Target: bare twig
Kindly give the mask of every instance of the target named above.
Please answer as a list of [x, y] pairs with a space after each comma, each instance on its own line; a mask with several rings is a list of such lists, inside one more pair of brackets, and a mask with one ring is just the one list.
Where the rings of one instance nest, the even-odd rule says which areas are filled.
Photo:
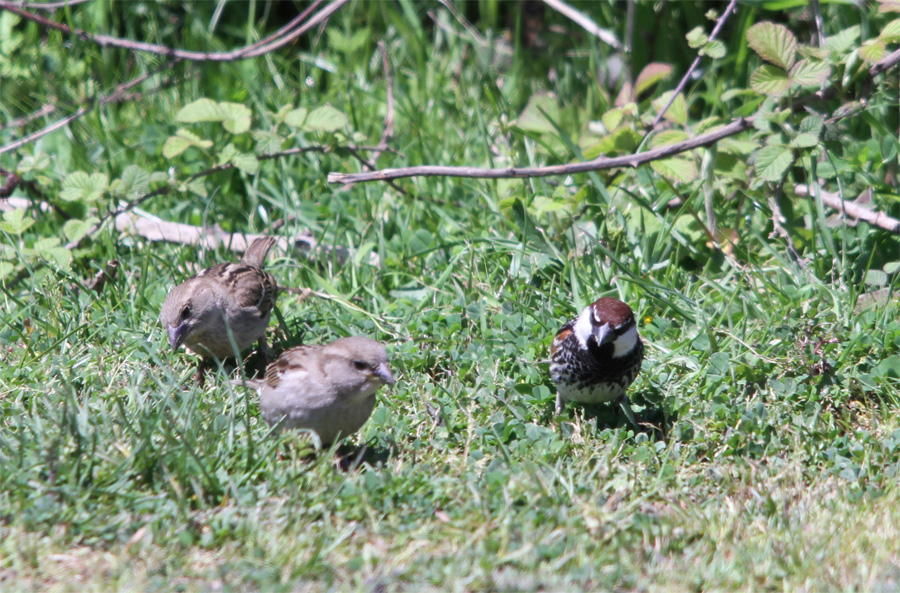
[[92, 0], [63, 0], [63, 1], [40, 3], [32, 3], [22, 2], [14, 3], [14, 5], [22, 9], [31, 10], [35, 10], [54, 11], [58, 9], [75, 6]]
[[[860, 204], [845, 200], [837, 193], [824, 191], [820, 189], [819, 194], [824, 204], [851, 217], [895, 233], [900, 233], [900, 221], [880, 211], [875, 211]], [[795, 186], [795, 193], [800, 196], [809, 196], [813, 194], [812, 188], [804, 184], [799, 184]]]
[[[308, 10], [281, 29], [282, 34], [278, 38], [268, 37], [264, 40], [237, 50], [226, 52], [200, 52], [175, 49], [159, 45], [122, 39], [104, 35], [96, 35], [74, 29], [21, 9], [15, 4], [4, 0], [0, 0], [0, 9], [5, 9], [42, 26], [77, 36], [82, 39], [91, 41], [101, 46], [118, 47], [134, 51], [139, 51], [192, 61], [211, 61], [226, 62], [256, 57], [276, 50], [286, 45], [326, 20], [349, 0], [334, 0], [300, 26], [298, 21], [308, 14]], [[289, 33], [284, 31], [290, 29]]]
[[817, 30], [818, 44], [820, 48], [825, 46], [826, 38], [824, 30], [824, 22], [820, 7], [819, 0], [811, 0], [811, 5], [814, 16], [815, 25]]
[[0, 130], [8, 128], [19, 127], [25, 126], [30, 122], [48, 115], [57, 109], [57, 107], [51, 104], [44, 104], [40, 109], [28, 115], [11, 120], [1, 125], [0, 126]]
[[614, 34], [607, 30], [600, 27], [589, 17], [562, 0], [542, 0], [545, 4], [571, 20], [583, 29], [603, 42], [617, 50], [623, 50], [622, 43], [618, 40]]
[[[694, 70], [698, 67], [702, 56], [698, 53], [688, 70], [679, 82], [676, 88], [663, 108], [656, 116], [647, 135], [655, 129], [678, 95], [682, 92]], [[736, 5], [737, 0], [731, 0], [723, 13], [717, 21], [708, 39], [713, 42]]]
[[510, 167], [497, 169], [444, 166], [418, 166], [349, 174], [332, 172], [328, 174], [328, 181], [335, 183], [352, 183], [420, 176], [441, 176], [475, 178], [524, 178], [553, 176], [624, 167], [637, 167], [648, 162], [677, 154], [708, 145], [752, 127], [753, 118], [739, 118], [725, 126], [703, 135], [681, 142], [656, 148], [645, 152], [617, 157], [599, 157], [591, 161], [543, 167]]

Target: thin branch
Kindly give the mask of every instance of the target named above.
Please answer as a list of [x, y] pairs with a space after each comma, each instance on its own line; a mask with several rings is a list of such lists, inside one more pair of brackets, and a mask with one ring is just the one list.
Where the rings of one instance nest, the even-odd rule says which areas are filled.
[[811, 0], [811, 5], [814, 16], [814, 20], [816, 28], [818, 41], [818, 45], [821, 49], [825, 46], [826, 38], [824, 30], [824, 20], [821, 11], [819, 0]]
[[417, 166], [349, 174], [332, 172], [328, 174], [328, 181], [334, 183], [354, 183], [380, 180], [380, 181], [419, 176], [440, 176], [495, 179], [500, 178], [520, 178], [543, 177], [579, 173], [623, 167], [637, 167], [648, 162], [712, 144], [722, 139], [733, 135], [752, 127], [753, 117], [737, 119], [727, 125], [706, 134], [681, 142], [656, 148], [642, 153], [613, 157], [602, 156], [590, 161], [543, 167], [510, 167], [498, 169], [444, 166]]
[[600, 27], [589, 17], [562, 0], [542, 0], [545, 4], [571, 20], [583, 29], [603, 42], [617, 50], [622, 50], [623, 46], [613, 33]]
[[[656, 116], [647, 135], [655, 129], [675, 100], [678, 95], [682, 92], [694, 70], [698, 67], [702, 56], [698, 54], [663, 108]], [[707, 41], [713, 41], [721, 30], [724, 24], [736, 6], [737, 0], [731, 0], [723, 13], [717, 21]]]
[[[900, 233], [900, 221], [880, 211], [873, 210], [857, 203], [845, 200], [837, 193], [824, 191], [820, 189], [819, 193], [824, 204], [851, 217], [895, 233]], [[800, 184], [795, 186], [795, 191], [798, 196], [812, 196], [812, 190], [808, 185]]]
[[[313, 16], [308, 21], [276, 39], [265, 43], [274, 36], [248, 46], [228, 52], [201, 52], [180, 50], [159, 45], [117, 38], [105, 35], [95, 35], [60, 24], [35, 14], [22, 10], [12, 3], [4, 0], [0, 0], [0, 9], [4, 9], [46, 27], [90, 41], [102, 46], [116, 47], [193, 61], [207, 61], [226, 62], [256, 57], [274, 51], [286, 45], [326, 20], [349, 0], [334, 0]], [[310, 11], [306, 10], [301, 16], [294, 19], [291, 23], [295, 24]], [[281, 31], [290, 28], [286, 25]]]
[[29, 10], [35, 10], [54, 11], [58, 9], [75, 6], [92, 0], [62, 0], [64, 1], [40, 3], [32, 3], [22, 2], [12, 3], [19, 8]]

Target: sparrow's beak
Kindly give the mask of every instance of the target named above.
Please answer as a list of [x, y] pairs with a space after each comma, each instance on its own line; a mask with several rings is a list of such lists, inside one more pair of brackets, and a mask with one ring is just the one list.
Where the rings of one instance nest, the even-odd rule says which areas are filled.
[[375, 368], [373, 372], [375, 376], [379, 378], [382, 382], [391, 386], [395, 385], [395, 380], [387, 364], [388, 363], [381, 363]]
[[188, 329], [187, 323], [182, 323], [177, 326], [167, 326], [167, 332], [170, 344], [173, 350], [177, 350], [182, 343], [184, 339]]
[[612, 341], [615, 337], [612, 327], [608, 322], [593, 328], [593, 336], [598, 346], [601, 346], [608, 342]]

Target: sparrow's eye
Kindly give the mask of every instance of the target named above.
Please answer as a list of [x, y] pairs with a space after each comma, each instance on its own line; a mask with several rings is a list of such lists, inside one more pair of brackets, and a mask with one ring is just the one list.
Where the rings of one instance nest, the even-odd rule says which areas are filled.
[[181, 318], [183, 319], [187, 319], [191, 314], [191, 309], [190, 305], [185, 305], [181, 312]]
[[355, 369], [360, 370], [365, 370], [371, 367], [364, 361], [360, 360], [354, 360], [353, 363]]

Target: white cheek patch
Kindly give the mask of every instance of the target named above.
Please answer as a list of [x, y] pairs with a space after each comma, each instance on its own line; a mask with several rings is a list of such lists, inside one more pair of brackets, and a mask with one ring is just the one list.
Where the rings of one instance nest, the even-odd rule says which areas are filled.
[[591, 317], [591, 307], [586, 307], [578, 317], [573, 329], [574, 333], [582, 348], [587, 348], [587, 341], [591, 336], [593, 332], [593, 327]]
[[618, 358], [630, 354], [635, 347], [638, 337], [636, 326], [632, 325], [627, 331], [616, 338], [614, 342], [614, 347], [613, 358]]

